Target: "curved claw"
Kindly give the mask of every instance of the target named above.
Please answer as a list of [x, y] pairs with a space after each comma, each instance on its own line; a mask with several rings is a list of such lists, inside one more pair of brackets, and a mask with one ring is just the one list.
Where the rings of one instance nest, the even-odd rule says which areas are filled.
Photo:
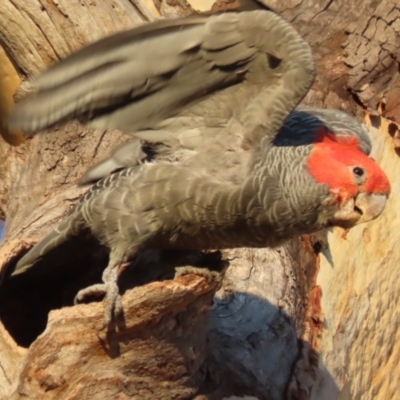
[[[106, 283], [92, 285], [79, 291], [74, 300], [74, 305], [85, 301], [89, 297], [97, 297], [104, 296], [104, 317], [102, 327], [98, 330], [103, 330], [108, 327], [109, 328], [113, 326], [115, 321], [117, 321], [123, 314], [122, 302], [117, 283], [113, 273], [109, 273], [106, 268], [103, 278]], [[114, 270], [117, 271], [116, 267]]]

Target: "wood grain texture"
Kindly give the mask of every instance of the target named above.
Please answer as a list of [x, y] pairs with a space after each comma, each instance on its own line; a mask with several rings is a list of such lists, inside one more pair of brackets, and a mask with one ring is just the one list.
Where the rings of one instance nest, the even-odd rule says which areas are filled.
[[400, 9], [398, 3], [392, 0], [351, 2], [343, 0], [335, 1], [324, 0], [314, 1], [300, 1], [296, 0], [281, 2], [273, 0], [268, 3], [290, 21], [309, 42], [315, 51], [318, 71], [318, 78], [307, 100], [314, 104], [319, 104], [345, 109], [356, 113], [361, 117], [362, 108], [356, 106], [360, 104], [370, 111], [376, 113], [379, 102], [385, 103], [384, 115], [398, 122], [399, 116], [398, 100], [399, 86], [398, 66], [400, 54], [399, 44], [400, 36]]
[[25, 357], [20, 366], [19, 383], [9, 394], [9, 399], [31, 398], [52, 399], [117, 399], [138, 398], [142, 399], [191, 398], [195, 395], [202, 374], [200, 368], [204, 362], [207, 334], [207, 318], [215, 287], [206, 283], [204, 279], [194, 276], [184, 276], [172, 281], [151, 284], [134, 290], [134, 294], [125, 297], [123, 303], [126, 321], [126, 329], [120, 333], [106, 335], [98, 331], [98, 319], [97, 314], [102, 312], [102, 304], [81, 305], [73, 308], [65, 308], [51, 312], [46, 330], [32, 345], [29, 350], [29, 357]]

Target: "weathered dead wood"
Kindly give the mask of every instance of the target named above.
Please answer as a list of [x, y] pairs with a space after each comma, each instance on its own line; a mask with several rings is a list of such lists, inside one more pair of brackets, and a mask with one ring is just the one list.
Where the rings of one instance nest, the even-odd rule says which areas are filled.
[[151, 284], [134, 290], [134, 295], [124, 296], [123, 305], [125, 312], [126, 329], [119, 333], [107, 334], [98, 331], [99, 325], [98, 315], [102, 313], [102, 304], [81, 305], [51, 312], [46, 330], [32, 345], [20, 364], [19, 371], [19, 382], [8, 398], [13, 399], [26, 398], [57, 399], [114, 399], [118, 398], [163, 399], [171, 398], [182, 399], [192, 398], [195, 394], [202, 374], [200, 368], [204, 362], [207, 336], [207, 319], [216, 283], [207, 284], [204, 279], [196, 276], [184, 276], [172, 281]]
[[379, 103], [384, 101], [385, 105], [384, 115], [396, 121], [400, 120], [398, 94], [400, 85], [399, 70], [400, 50], [399, 46], [400, 36], [400, 8], [397, 1], [392, 0], [372, 1], [347, 1], [309, 0], [305, 1], [289, 0], [284, 2], [273, 0], [268, 3], [292, 23], [314, 48], [318, 67], [318, 78], [314, 86], [314, 91], [307, 99], [313, 103], [357, 111], [361, 118], [362, 109], [355, 106], [359, 104], [371, 111], [376, 111]]

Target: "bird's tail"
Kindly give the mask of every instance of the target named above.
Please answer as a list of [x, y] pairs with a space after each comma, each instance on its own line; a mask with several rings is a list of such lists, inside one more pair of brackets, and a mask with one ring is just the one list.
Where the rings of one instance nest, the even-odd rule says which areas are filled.
[[19, 260], [13, 273], [12, 276], [15, 276], [24, 273], [37, 263], [41, 258], [51, 250], [57, 247], [61, 244], [69, 240], [73, 236], [77, 235], [84, 225], [84, 220], [83, 215], [79, 212], [72, 214], [61, 222], [56, 228], [47, 235], [38, 243], [25, 255]]

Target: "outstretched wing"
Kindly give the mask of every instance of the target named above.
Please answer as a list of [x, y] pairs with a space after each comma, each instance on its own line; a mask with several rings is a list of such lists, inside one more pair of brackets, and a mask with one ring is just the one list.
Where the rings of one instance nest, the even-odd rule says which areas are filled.
[[18, 103], [10, 117], [10, 127], [33, 132], [69, 119], [77, 118], [97, 128], [114, 128], [129, 132], [151, 128], [166, 119], [177, 114], [194, 103], [218, 92], [218, 95], [234, 86], [245, 87], [239, 94], [243, 99], [230, 102], [228, 98], [213, 96], [212, 106], [208, 105], [207, 111], [221, 117], [218, 124], [227, 125], [231, 116], [237, 116], [246, 130], [243, 134], [248, 142], [258, 146], [263, 136], [272, 139], [286, 117], [308, 91], [315, 75], [311, 51], [308, 45], [289, 24], [272, 12], [259, 10], [253, 11], [159, 21], [108, 37], [84, 48], [52, 67], [36, 80], [37, 92]]

